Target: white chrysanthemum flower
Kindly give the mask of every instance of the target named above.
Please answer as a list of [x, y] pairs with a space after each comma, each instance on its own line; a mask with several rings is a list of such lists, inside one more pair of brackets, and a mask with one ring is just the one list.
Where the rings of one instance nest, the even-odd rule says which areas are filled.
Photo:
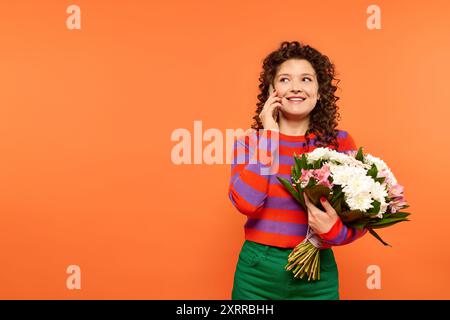
[[339, 152], [335, 150], [330, 150], [329, 155], [329, 159], [343, 163], [353, 160], [351, 159], [353, 158], [344, 153]]
[[339, 164], [344, 164], [353, 166], [358, 167], [362, 167], [367, 169], [371, 168], [369, 164], [362, 163], [361, 161], [357, 160], [353, 157], [344, 153], [333, 150], [327, 147], [319, 147], [310, 152], [306, 154], [307, 156], [307, 162], [311, 164], [312, 163], [320, 159], [325, 160]]
[[351, 210], [359, 210], [365, 212], [374, 206], [371, 205], [372, 200], [370, 196], [370, 192], [366, 191], [365, 191], [349, 195], [345, 192], [345, 199]]
[[377, 157], [375, 157], [370, 154], [366, 154], [364, 157], [365, 161], [370, 165], [375, 164], [379, 173], [378, 176], [379, 177], [381, 176], [380, 173], [383, 172], [383, 175], [386, 176], [386, 180], [387, 184], [389, 187], [398, 183], [395, 177], [385, 162], [381, 159]]
[[[374, 180], [370, 177], [366, 175], [360, 173], [359, 170], [349, 170], [349, 172], [353, 172], [353, 173], [349, 178], [347, 182], [347, 186], [345, 187], [346, 191], [352, 194], [354, 194], [362, 192], [371, 192], [374, 182]], [[354, 169], [360, 169], [358, 168], [351, 168]]]
[[329, 157], [330, 161], [333, 161], [339, 164], [342, 164], [357, 167], [361, 167], [366, 169], [370, 169], [370, 165], [357, 160], [353, 157], [344, 153], [339, 152], [332, 150], [333, 151], [329, 153]]
[[384, 186], [382, 185], [378, 182], [374, 182], [374, 183], [371, 190], [371, 194], [373, 199], [380, 202], [380, 210], [377, 216], [375, 217], [382, 218], [383, 214], [386, 212], [388, 204], [387, 204], [385, 199], [388, 195], [388, 193]]
[[330, 175], [331, 175], [333, 179], [333, 183], [336, 184], [341, 185], [342, 187], [346, 186], [349, 182], [349, 180], [356, 176], [366, 176], [366, 172], [363, 168], [348, 166], [350, 165], [339, 165], [331, 163], [329, 164], [330, 170]]
[[349, 160], [350, 157], [344, 154], [336, 152], [332, 152], [334, 153], [330, 153], [330, 160], [331, 160], [344, 164], [350, 163], [348, 162], [352, 160]]
[[378, 182], [374, 182], [372, 185], [371, 191], [372, 197], [373, 199], [378, 201], [381, 203], [385, 202], [385, 197], [389, 196], [388, 195], [388, 193], [384, 187]]
[[375, 164], [379, 172], [380, 171], [384, 169], [388, 169], [388, 167], [384, 161], [379, 158], [375, 157], [370, 154], [365, 154], [364, 157], [365, 161], [369, 163], [370, 164]]
[[329, 159], [329, 154], [331, 150], [327, 147], [328, 148], [319, 147], [321, 148], [317, 148], [310, 152], [306, 154], [308, 163], [312, 163], [320, 159], [324, 159], [325, 160]]
[[371, 203], [372, 203], [371, 190], [374, 182], [372, 178], [362, 174], [358, 174], [355, 170], [355, 174], [350, 177], [347, 182], [348, 183], [343, 189], [346, 197], [346, 201], [349, 206], [351, 210], [360, 210], [364, 212], [373, 207]]

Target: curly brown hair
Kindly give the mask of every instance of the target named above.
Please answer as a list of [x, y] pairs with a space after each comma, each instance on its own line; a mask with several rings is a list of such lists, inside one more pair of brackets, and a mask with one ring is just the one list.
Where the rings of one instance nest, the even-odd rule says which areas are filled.
[[256, 114], [253, 116], [254, 122], [251, 127], [256, 130], [264, 128], [259, 117], [265, 103], [269, 96], [269, 86], [272, 84], [279, 67], [282, 63], [289, 59], [306, 59], [313, 67], [318, 77], [320, 99], [310, 114], [310, 124], [305, 134], [306, 142], [306, 148], [309, 149], [310, 135], [312, 132], [317, 136], [313, 145], [324, 147], [330, 145], [334, 146], [338, 149], [338, 143], [337, 139], [338, 131], [336, 128], [340, 119], [340, 115], [338, 111], [338, 107], [336, 103], [339, 99], [335, 94], [338, 84], [340, 80], [335, 77], [335, 67], [328, 57], [312, 47], [296, 41], [289, 42], [284, 41], [277, 50], [270, 53], [263, 61], [263, 70], [260, 74], [259, 81], [260, 81], [259, 88], [261, 92], [257, 97], [259, 101], [257, 104]]

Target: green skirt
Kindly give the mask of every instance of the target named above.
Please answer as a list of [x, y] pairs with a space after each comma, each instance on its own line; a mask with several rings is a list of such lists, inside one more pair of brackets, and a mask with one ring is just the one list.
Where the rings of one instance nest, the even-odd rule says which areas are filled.
[[280, 300], [306, 300], [310, 299], [323, 300], [339, 300], [339, 290], [338, 271], [332, 248], [320, 249], [320, 280], [307, 282], [306, 276], [302, 279], [294, 278], [293, 272], [285, 270], [288, 260], [288, 256], [293, 249], [270, 246], [247, 240], [245, 240], [240, 253], [235, 272], [232, 293], [232, 300], [253, 300], [257, 299]]

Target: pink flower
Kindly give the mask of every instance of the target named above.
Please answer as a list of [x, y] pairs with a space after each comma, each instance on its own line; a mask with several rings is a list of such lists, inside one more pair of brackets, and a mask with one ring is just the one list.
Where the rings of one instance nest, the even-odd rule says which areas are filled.
[[310, 170], [300, 169], [302, 170], [302, 174], [300, 178], [301, 186], [304, 187], [307, 185], [311, 177], [314, 177], [313, 172], [315, 170]]
[[325, 164], [319, 169], [310, 169], [308, 170], [302, 169], [302, 174], [300, 178], [301, 184], [302, 187], [306, 187], [306, 186], [309, 182], [310, 178], [313, 178], [317, 183], [318, 184], [326, 186], [330, 188], [332, 187], [332, 185], [328, 179], [330, 175], [330, 173], [329, 166]]
[[384, 177], [385, 179], [382, 185], [392, 185], [392, 184], [391, 176], [388, 169], [382, 169], [382, 170], [378, 172], [378, 177]]
[[391, 198], [395, 198], [402, 197], [403, 195], [404, 188], [402, 185], [398, 184], [397, 184], [393, 186], [388, 190], [388, 196]]
[[319, 169], [314, 170], [313, 174], [315, 179], [317, 180], [318, 184], [326, 186], [331, 188], [332, 186], [328, 178], [330, 175], [330, 170], [328, 165], [326, 164], [325, 164]]
[[391, 212], [394, 213], [400, 210], [406, 206], [407, 204], [404, 197], [399, 197], [397, 198], [396, 198], [389, 203], [389, 205], [391, 208]]
[[378, 172], [378, 176], [381, 177], [388, 177], [388, 170], [386, 169], [382, 169], [382, 170]]

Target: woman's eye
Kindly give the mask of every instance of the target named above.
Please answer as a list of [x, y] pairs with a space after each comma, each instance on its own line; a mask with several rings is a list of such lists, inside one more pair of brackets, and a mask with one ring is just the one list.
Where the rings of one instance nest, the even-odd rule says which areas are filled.
[[[313, 79], [307, 77], [303, 78], [303, 80], [308, 79], [309, 81], [313, 81], [311, 80]], [[287, 78], [280, 78], [280, 81], [286, 80], [290, 80]]]

